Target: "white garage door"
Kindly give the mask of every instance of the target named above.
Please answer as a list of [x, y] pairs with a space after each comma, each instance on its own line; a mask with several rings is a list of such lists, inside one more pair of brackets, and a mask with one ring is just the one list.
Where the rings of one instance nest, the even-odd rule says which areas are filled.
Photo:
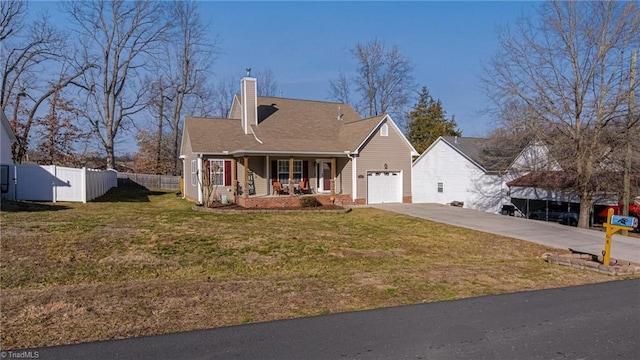
[[367, 204], [392, 203], [402, 203], [402, 173], [399, 171], [367, 171]]

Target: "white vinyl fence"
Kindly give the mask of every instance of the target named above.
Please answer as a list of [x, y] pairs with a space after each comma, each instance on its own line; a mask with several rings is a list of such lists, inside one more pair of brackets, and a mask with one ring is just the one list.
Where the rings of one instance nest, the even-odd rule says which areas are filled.
[[87, 202], [105, 194], [111, 187], [117, 187], [117, 172], [112, 170], [99, 170], [83, 168], [79, 169], [75, 168], [62, 167], [53, 165], [49, 166], [8, 164], [8, 192], [2, 194], [4, 198], [16, 200], [43, 201], [50, 201]]

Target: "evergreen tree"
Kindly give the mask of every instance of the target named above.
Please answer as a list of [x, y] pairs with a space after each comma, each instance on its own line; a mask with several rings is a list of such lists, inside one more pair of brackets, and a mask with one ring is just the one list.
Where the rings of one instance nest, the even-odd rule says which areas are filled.
[[420, 99], [409, 114], [408, 139], [420, 154], [425, 150], [440, 136], [461, 136], [462, 132], [456, 129], [457, 125], [453, 119], [449, 120], [446, 117], [446, 112], [443, 110], [441, 101], [433, 99], [425, 86], [421, 89]]

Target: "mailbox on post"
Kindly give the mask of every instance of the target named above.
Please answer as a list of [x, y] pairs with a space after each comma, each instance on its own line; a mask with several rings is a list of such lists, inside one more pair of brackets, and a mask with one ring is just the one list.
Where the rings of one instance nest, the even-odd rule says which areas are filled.
[[608, 266], [610, 263], [610, 257], [612, 237], [615, 233], [621, 230], [632, 230], [638, 226], [638, 218], [627, 216], [613, 215], [614, 211], [611, 207], [608, 211], [607, 221], [604, 225], [606, 232], [605, 248], [603, 252], [603, 264]]
[[622, 227], [627, 227], [629, 228], [625, 230], [633, 230], [633, 229], [638, 227], [638, 218], [630, 216], [626, 216], [614, 215], [611, 218], [611, 225], [614, 225]]

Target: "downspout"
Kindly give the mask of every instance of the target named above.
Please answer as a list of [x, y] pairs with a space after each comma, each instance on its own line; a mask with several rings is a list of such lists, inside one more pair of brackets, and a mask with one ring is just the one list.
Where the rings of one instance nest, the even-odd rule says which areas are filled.
[[198, 204], [202, 204], [203, 202], [203, 197], [202, 188], [203, 180], [202, 176], [203, 160], [202, 161], [203, 156], [202, 154], [198, 154], [197, 163], [197, 177], [198, 193], [197, 198]]
[[350, 160], [351, 158], [352, 168], [352, 189], [351, 193], [352, 201], [355, 205], [355, 203], [357, 196], [357, 165], [356, 156], [351, 153], [352, 152], [346, 151], [345, 152], [345, 153]]
[[179, 158], [182, 162], [182, 174], [180, 188], [181, 194], [181, 198], [184, 199], [186, 198], [186, 180], [185, 180], [187, 172], [187, 166], [186, 159], [185, 155], [181, 155]]

